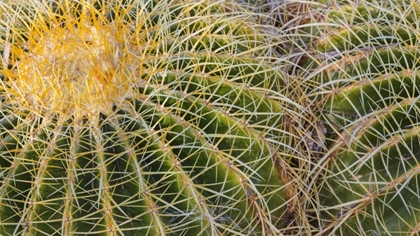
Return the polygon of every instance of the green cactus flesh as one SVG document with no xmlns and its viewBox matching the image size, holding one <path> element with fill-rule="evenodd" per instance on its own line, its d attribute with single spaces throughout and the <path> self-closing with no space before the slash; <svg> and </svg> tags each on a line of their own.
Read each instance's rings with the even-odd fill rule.
<svg viewBox="0 0 420 236">
<path fill-rule="evenodd" d="M 253 21 L 252 17 L 235 11 L 236 4 L 189 1 L 98 1 L 91 3 L 87 1 L 62 1 L 53 7 L 44 2 L 14 1 L 0 4 L 3 62 L 13 66 L 1 68 L 2 80 L 0 90 L 0 235 L 240 235 L 268 235 L 278 233 L 288 212 L 287 202 L 294 187 L 288 183 L 287 164 L 282 161 L 289 144 L 283 125 L 284 108 L 288 102 L 283 96 L 283 77 L 279 70 L 280 66 L 270 59 L 272 37 Z"/>
<path fill-rule="evenodd" d="M 321 114 L 330 131 L 326 156 L 323 160 L 328 169 L 327 173 L 321 175 L 319 193 L 322 197 L 318 212 L 322 213 L 322 219 L 318 221 L 324 232 L 340 235 L 417 235 L 420 231 L 420 211 L 418 206 L 420 201 L 419 180 L 420 174 L 419 105 L 420 87 L 418 69 L 420 68 L 419 59 L 418 37 L 419 19 L 417 3 L 410 1 L 384 1 L 382 5 L 374 1 L 367 1 L 358 5 L 349 1 L 343 1 L 337 6 L 326 6 L 320 9 L 311 22 L 302 27 L 302 32 L 312 32 L 319 36 L 314 40 L 302 40 L 310 44 L 311 54 L 303 65 L 309 73 L 310 78 L 308 92 L 315 97 L 322 108 Z"/>
</svg>

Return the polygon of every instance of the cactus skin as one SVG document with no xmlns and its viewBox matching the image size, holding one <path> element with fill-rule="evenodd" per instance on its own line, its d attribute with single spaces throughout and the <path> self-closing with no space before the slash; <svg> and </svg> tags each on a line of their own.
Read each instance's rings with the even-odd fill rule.
<svg viewBox="0 0 420 236">
<path fill-rule="evenodd" d="M 326 6 L 317 11 L 310 23 L 302 27 L 302 35 L 309 31 L 318 37 L 312 40 L 310 36 L 302 40 L 310 44 L 311 54 L 302 65 L 309 72 L 308 93 L 317 98 L 316 102 L 321 108 L 321 115 L 330 133 L 326 141 L 330 143 L 326 148 L 326 154 L 321 160 L 320 169 L 327 168 L 327 172 L 320 170 L 319 191 L 320 204 L 316 210 L 321 216 L 317 223 L 323 234 L 340 235 L 417 235 L 420 231 L 420 211 L 418 207 L 420 202 L 419 179 L 420 175 L 419 104 L 418 99 L 420 94 L 418 32 L 418 4 L 412 1 L 386 1 L 382 2 L 367 1 L 358 5 L 349 1 L 341 1 L 340 4 Z"/>
<path fill-rule="evenodd" d="M 0 88 L 0 233 L 4 235 L 277 235 L 289 216 L 288 202 L 295 191 L 294 186 L 289 183 L 288 164 L 283 161 L 290 140 L 285 137 L 283 117 L 289 101 L 283 98 L 283 77 L 277 64 L 270 59 L 272 38 L 247 15 L 235 11 L 236 4 L 205 1 L 82 1 L 74 2 L 63 0 L 51 5 L 46 1 L 12 1 L 0 5 L 2 30 L 1 50 L 5 60 L 13 66 L 9 69 L 3 65 L 0 72 L 4 75 Z"/>
</svg>

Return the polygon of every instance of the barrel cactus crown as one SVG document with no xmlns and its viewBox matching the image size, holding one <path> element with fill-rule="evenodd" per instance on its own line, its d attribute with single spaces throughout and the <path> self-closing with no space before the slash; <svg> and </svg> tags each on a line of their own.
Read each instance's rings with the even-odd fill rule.
<svg viewBox="0 0 420 236">
<path fill-rule="evenodd" d="M 419 110 L 420 81 L 419 76 L 419 5 L 414 1 L 347 1 L 318 3 L 308 19 L 308 23 L 300 27 L 301 35 L 309 35 L 300 41 L 310 45 L 308 56 L 300 62 L 306 73 L 308 95 L 314 98 L 314 106 L 320 107 L 320 116 L 328 130 L 325 141 L 325 155 L 320 159 L 319 170 L 314 172 L 319 173 L 319 195 L 320 203 L 314 211 L 318 213 L 315 224 L 324 233 L 343 235 L 416 235 L 420 233 L 419 186 L 420 169 Z"/>
<path fill-rule="evenodd" d="M 3 235 L 276 235 L 288 222 L 291 210 L 289 206 L 295 187 L 289 183 L 288 165 L 284 157 L 290 145 L 284 127 L 283 117 L 292 102 L 284 97 L 284 77 L 280 71 L 282 63 L 274 57 L 275 34 L 254 22 L 253 16 L 237 10 L 238 6 L 233 3 L 206 1 L 101 1 L 69 1 L 12 0 L 0 2 L 0 49 L 2 53 L 0 94 L 0 231 Z"/>
</svg>

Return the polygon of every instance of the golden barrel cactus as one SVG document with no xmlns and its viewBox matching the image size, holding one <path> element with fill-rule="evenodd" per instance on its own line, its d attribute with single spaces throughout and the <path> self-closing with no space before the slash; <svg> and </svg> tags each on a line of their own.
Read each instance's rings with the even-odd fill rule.
<svg viewBox="0 0 420 236">
<path fill-rule="evenodd" d="M 322 234 L 335 235 L 418 235 L 420 231 L 420 211 L 418 206 L 420 201 L 419 180 L 420 174 L 419 103 L 420 89 L 419 70 L 420 66 L 419 59 L 419 4 L 415 1 L 396 0 L 388 1 L 345 1 L 321 1 L 313 6 L 311 13 L 307 15 L 307 23 L 299 27 L 302 42 L 306 43 L 308 52 L 300 64 L 303 71 L 308 96 L 313 98 L 312 106 L 318 108 L 320 120 L 325 126 L 324 153 L 319 159 L 318 165 L 313 172 L 318 184 L 316 197 L 317 201 L 309 212 L 314 213 L 314 224 Z"/>
<path fill-rule="evenodd" d="M 2 53 L 0 95 L 0 233 L 4 235 L 278 235 L 288 223 L 293 210 L 295 187 L 291 182 L 288 161 L 296 152 L 291 145 L 292 139 L 285 128 L 284 115 L 300 115 L 287 108 L 295 104 L 284 96 L 286 80 L 281 70 L 284 64 L 274 49 L 278 36 L 274 31 L 256 23 L 254 18 L 235 3 L 211 1 L 93 0 L 70 1 L 8 0 L 0 3 L 0 49 Z"/>
</svg>

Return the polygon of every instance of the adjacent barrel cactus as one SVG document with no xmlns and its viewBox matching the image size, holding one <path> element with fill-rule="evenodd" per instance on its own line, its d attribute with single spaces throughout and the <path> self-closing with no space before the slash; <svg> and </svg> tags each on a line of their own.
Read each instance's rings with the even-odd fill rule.
<svg viewBox="0 0 420 236">
<path fill-rule="evenodd" d="M 206 1 L 128 1 L 69 1 L 11 0 L 0 3 L 0 47 L 2 54 L 0 97 L 0 235 L 276 235 L 287 225 L 293 211 L 295 187 L 291 180 L 287 161 L 297 152 L 291 147 L 292 137 L 285 130 L 284 115 L 299 115 L 292 102 L 284 97 L 285 81 L 281 71 L 283 65 L 273 49 L 277 36 L 256 23 L 251 15 L 238 11 L 234 3 Z"/>
<path fill-rule="evenodd" d="M 420 115 L 419 39 L 420 19 L 418 2 L 412 1 L 395 1 L 352 1 L 328 2 L 324 5 L 317 3 L 317 9 L 308 15 L 308 23 L 300 27 L 300 33 L 303 43 L 308 43 L 310 53 L 299 64 L 304 68 L 308 94 L 314 98 L 313 107 L 320 107 L 320 114 L 327 129 L 325 141 L 325 155 L 319 159 L 319 169 L 312 172 L 318 173 L 320 187 L 317 196 L 321 203 L 312 211 L 318 213 L 314 221 L 322 232 L 335 235 L 417 235 L 420 231 L 420 167 L 419 163 L 420 151 L 419 125 Z"/>
</svg>

